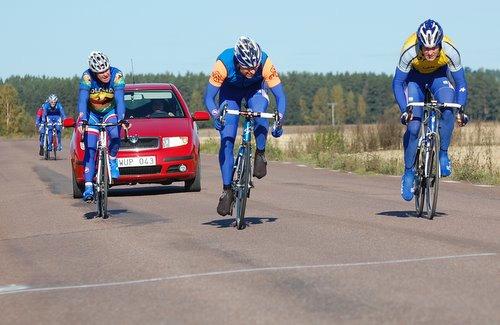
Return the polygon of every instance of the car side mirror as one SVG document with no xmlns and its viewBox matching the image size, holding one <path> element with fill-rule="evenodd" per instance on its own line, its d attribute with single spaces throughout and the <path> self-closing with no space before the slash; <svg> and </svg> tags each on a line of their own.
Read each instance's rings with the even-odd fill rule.
<svg viewBox="0 0 500 325">
<path fill-rule="evenodd" d="M 206 121 L 210 119 L 210 115 L 208 112 L 204 111 L 197 111 L 193 113 L 192 117 L 194 121 Z"/>
<path fill-rule="evenodd" d="M 72 117 L 68 117 L 64 119 L 63 124 L 64 127 L 75 127 L 76 124 L 74 118 Z"/>
</svg>

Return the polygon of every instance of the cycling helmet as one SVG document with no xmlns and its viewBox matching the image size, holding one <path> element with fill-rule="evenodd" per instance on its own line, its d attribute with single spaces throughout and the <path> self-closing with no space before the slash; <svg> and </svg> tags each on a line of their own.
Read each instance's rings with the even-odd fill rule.
<svg viewBox="0 0 500 325">
<path fill-rule="evenodd" d="M 47 102 L 56 102 L 58 101 L 58 97 L 54 94 L 50 94 L 48 98 L 47 97 Z"/>
<path fill-rule="evenodd" d="M 431 47 L 440 46 L 443 38 L 443 31 L 440 25 L 436 22 L 434 20 L 428 19 L 420 25 L 417 31 L 417 36 L 420 47 L 433 48 Z"/>
<path fill-rule="evenodd" d="M 100 73 L 104 72 L 110 68 L 109 60 L 107 56 L 101 52 L 99 51 L 95 51 L 91 52 L 88 59 L 90 70 L 95 73 Z"/>
<path fill-rule="evenodd" d="M 244 68 L 257 68 L 261 62 L 262 52 L 260 46 L 253 40 L 248 37 L 244 36 L 240 36 L 238 40 L 235 45 L 234 50 L 236 59 L 240 65 Z"/>
</svg>

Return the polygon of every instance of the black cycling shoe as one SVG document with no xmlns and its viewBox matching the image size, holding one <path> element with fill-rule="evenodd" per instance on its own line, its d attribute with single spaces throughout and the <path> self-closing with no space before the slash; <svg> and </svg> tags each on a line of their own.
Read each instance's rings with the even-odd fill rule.
<svg viewBox="0 0 500 325">
<path fill-rule="evenodd" d="M 44 155 L 44 151 L 43 146 L 40 146 L 39 149 L 39 156 L 43 156 Z"/>
<path fill-rule="evenodd" d="M 267 160 L 266 160 L 264 152 L 261 152 L 256 150 L 254 160 L 254 165 L 253 176 L 259 179 L 263 178 L 267 173 Z"/>
<path fill-rule="evenodd" d="M 234 200 L 234 194 L 232 189 L 224 189 L 221 195 L 220 194 L 219 202 L 217 208 L 217 213 L 222 216 L 226 215 L 231 214 L 232 205 Z"/>
</svg>

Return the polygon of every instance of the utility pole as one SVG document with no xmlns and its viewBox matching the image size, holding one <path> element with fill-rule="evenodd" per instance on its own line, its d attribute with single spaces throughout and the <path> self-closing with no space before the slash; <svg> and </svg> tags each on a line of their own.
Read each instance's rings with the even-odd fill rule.
<svg viewBox="0 0 500 325">
<path fill-rule="evenodd" d="M 334 102 L 330 102 L 326 104 L 331 107 L 332 124 L 333 127 L 335 125 L 335 121 L 334 110 L 336 103 Z"/>
</svg>

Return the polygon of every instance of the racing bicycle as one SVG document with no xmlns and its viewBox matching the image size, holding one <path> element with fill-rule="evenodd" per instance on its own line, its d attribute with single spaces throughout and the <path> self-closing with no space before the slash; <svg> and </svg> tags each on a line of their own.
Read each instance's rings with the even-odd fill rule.
<svg viewBox="0 0 500 325">
<path fill-rule="evenodd" d="M 59 143 L 58 145 L 57 131 L 56 127 L 58 126 L 62 126 L 62 123 L 60 121 L 56 122 L 45 121 L 44 125 L 45 129 L 43 147 L 44 155 L 43 155 L 45 160 L 49 160 L 50 158 L 50 151 L 48 150 L 49 144 L 49 132 L 53 133 L 52 134 L 52 148 L 54 159 L 55 160 L 57 160 L 57 150 Z"/>
<path fill-rule="evenodd" d="M 254 112 L 248 109 L 244 110 L 230 110 L 225 104 L 221 114 L 221 120 L 223 123 L 226 114 L 244 116 L 242 132 L 242 140 L 236 155 L 233 170 L 233 175 L 232 188 L 234 192 L 235 199 L 231 208 L 231 216 L 235 207 L 236 212 L 236 228 L 239 230 L 246 228 L 245 217 L 246 203 L 250 195 L 250 191 L 254 186 L 250 176 L 253 174 L 252 151 L 252 146 L 251 137 L 254 127 L 254 119 L 258 117 L 269 119 L 274 119 L 274 123 L 273 128 L 278 127 L 278 113 Z"/>
<path fill-rule="evenodd" d="M 439 157 L 440 147 L 439 124 L 443 108 L 461 109 L 461 105 L 454 103 L 440 103 L 432 99 L 431 95 L 428 89 L 426 88 L 425 102 L 412 102 L 408 104 L 408 112 L 411 113 L 413 107 L 423 107 L 423 113 L 415 161 L 415 170 L 416 168 L 414 191 L 416 212 L 419 218 L 422 216 L 425 208 L 425 216 L 431 221 L 435 214 L 438 200 L 439 182 L 441 175 Z"/>
<path fill-rule="evenodd" d="M 123 124 L 127 126 L 130 124 L 126 121 L 119 123 L 109 123 L 105 122 L 89 123 L 83 124 L 86 126 L 90 126 L 97 127 L 99 132 L 99 136 L 97 144 L 97 165 L 96 180 L 94 183 L 94 197 L 92 201 L 97 204 L 97 216 L 105 219 L 109 217 L 107 206 L 108 195 L 109 187 L 112 182 L 109 161 L 108 151 L 107 132 L 106 128 L 108 127 L 119 126 Z M 127 142 L 128 136 L 128 131 L 125 127 L 125 139 Z M 84 135 L 82 133 L 82 140 Z"/>
</svg>

